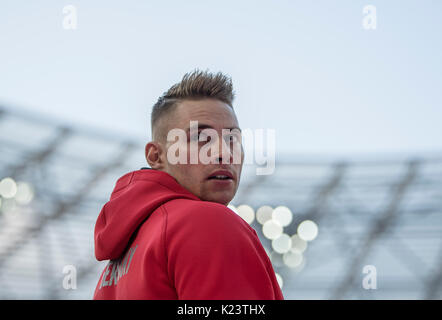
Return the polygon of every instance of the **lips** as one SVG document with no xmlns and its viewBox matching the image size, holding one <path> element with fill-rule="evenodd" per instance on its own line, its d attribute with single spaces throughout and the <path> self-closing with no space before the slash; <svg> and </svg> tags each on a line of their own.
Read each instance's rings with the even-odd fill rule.
<svg viewBox="0 0 442 320">
<path fill-rule="evenodd" d="M 209 175 L 208 179 L 223 180 L 232 180 L 234 179 L 233 175 L 230 171 L 224 170 L 218 170 Z"/>
</svg>

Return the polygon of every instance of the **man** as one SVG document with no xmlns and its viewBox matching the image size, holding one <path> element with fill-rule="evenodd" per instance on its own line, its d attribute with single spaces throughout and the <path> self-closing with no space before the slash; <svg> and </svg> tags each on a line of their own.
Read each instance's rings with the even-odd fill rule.
<svg viewBox="0 0 442 320">
<path fill-rule="evenodd" d="M 214 74 L 197 70 L 184 76 L 181 82 L 171 87 L 154 105 L 151 118 L 152 140 L 145 146 L 145 156 L 150 167 L 126 174 L 118 180 L 109 200 L 102 209 L 95 225 L 95 252 L 97 260 L 110 260 L 100 277 L 94 295 L 94 299 L 257 299 L 284 299 L 270 261 L 255 232 L 244 220 L 227 207 L 238 189 L 244 156 L 238 122 L 232 106 L 234 97 L 231 79 L 220 73 Z"/>
</svg>

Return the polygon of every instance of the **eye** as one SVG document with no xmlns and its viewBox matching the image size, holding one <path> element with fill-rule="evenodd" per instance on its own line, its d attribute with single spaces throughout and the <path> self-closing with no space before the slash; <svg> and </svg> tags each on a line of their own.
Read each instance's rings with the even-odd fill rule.
<svg viewBox="0 0 442 320">
<path fill-rule="evenodd" d="M 234 143 L 238 141 L 238 137 L 235 135 L 231 135 L 233 134 L 229 135 L 226 137 L 228 139 L 225 139 L 229 141 L 227 142 Z"/>
<path fill-rule="evenodd" d="M 204 132 L 199 132 L 198 139 L 199 141 L 203 142 L 207 141 L 211 141 L 211 136 L 209 135 Z"/>
<path fill-rule="evenodd" d="M 210 141 L 211 139 L 210 135 L 208 135 L 202 131 L 198 131 L 198 133 L 190 137 L 191 140 L 194 141 L 202 141 L 200 142 L 206 141 Z"/>
</svg>

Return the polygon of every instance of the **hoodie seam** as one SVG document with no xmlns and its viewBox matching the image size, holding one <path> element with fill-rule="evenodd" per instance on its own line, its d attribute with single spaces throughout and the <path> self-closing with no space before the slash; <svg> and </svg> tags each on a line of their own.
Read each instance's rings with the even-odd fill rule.
<svg viewBox="0 0 442 320">
<path fill-rule="evenodd" d="M 175 287 L 174 283 L 171 278 L 169 272 L 169 266 L 167 250 L 167 228 L 168 216 L 168 212 L 164 204 L 161 207 L 163 211 L 163 217 L 164 215 L 163 222 L 162 235 L 162 239 L 163 245 L 166 268 L 167 277 L 173 288 Z"/>
<path fill-rule="evenodd" d="M 128 173 L 117 180 L 115 188 L 113 192 L 111 193 L 116 193 L 120 191 L 125 189 L 126 187 L 130 185 L 134 177 L 134 172 L 129 172 L 131 173 Z M 130 178 L 128 182 L 123 186 L 117 189 L 116 186 L 121 183 L 122 180 L 127 176 L 129 176 L 130 174 Z"/>
</svg>

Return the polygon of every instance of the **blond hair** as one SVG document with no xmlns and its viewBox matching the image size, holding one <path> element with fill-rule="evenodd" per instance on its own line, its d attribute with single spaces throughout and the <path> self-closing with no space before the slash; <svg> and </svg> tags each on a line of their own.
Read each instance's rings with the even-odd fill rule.
<svg viewBox="0 0 442 320">
<path fill-rule="evenodd" d="M 235 96 L 231 78 L 220 72 L 215 74 L 208 71 L 202 71 L 197 69 L 185 74 L 180 82 L 174 85 L 160 97 L 153 107 L 151 115 L 151 127 L 153 132 L 154 126 L 161 117 L 171 111 L 180 101 L 185 100 L 205 99 L 209 98 L 219 100 L 227 104 L 233 109 L 233 101 Z"/>
</svg>

